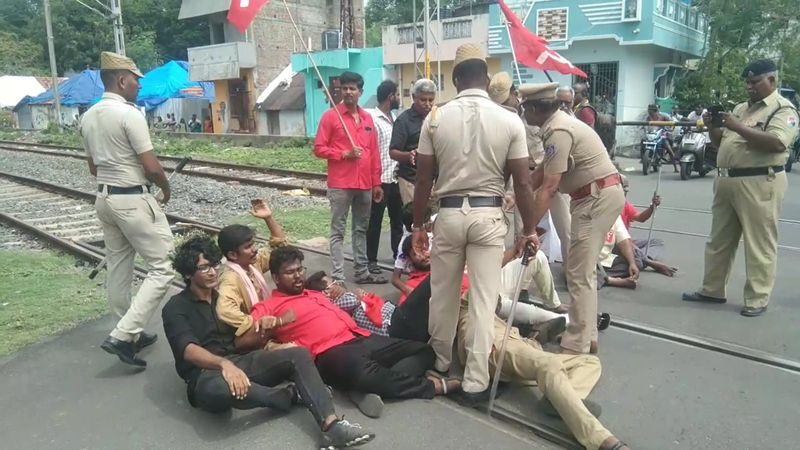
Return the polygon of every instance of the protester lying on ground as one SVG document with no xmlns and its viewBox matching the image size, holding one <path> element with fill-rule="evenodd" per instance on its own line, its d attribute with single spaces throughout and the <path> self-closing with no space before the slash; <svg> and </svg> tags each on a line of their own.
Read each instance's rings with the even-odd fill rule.
<svg viewBox="0 0 800 450">
<path fill-rule="evenodd" d="M 219 295 L 217 291 L 221 252 L 210 238 L 204 235 L 190 238 L 177 248 L 173 258 L 173 267 L 183 278 L 187 287 L 168 301 L 162 311 L 164 330 L 173 353 L 178 374 L 187 384 L 187 394 L 190 405 L 216 414 L 231 409 L 249 409 L 267 407 L 280 412 L 288 412 L 293 405 L 303 405 L 310 411 L 322 430 L 321 448 L 332 449 L 360 445 L 373 439 L 374 435 L 357 424 L 336 417 L 330 390 L 323 382 L 308 351 L 300 347 L 271 351 L 257 349 L 247 352 L 240 351 L 235 329 L 221 322 L 216 312 Z M 295 381 L 282 387 L 276 386 L 291 380 Z"/>
<path fill-rule="evenodd" d="M 600 406 L 586 399 L 597 383 L 601 374 L 601 366 L 599 358 L 593 355 L 579 355 L 557 354 L 543 351 L 538 342 L 523 337 L 514 326 L 506 344 L 506 352 L 501 371 L 501 381 L 527 385 L 537 385 L 544 396 L 538 406 L 546 414 L 556 417 L 561 417 L 580 443 L 588 449 L 619 450 L 628 448 L 609 432 L 596 418 L 600 413 Z M 468 314 L 468 298 L 462 298 L 458 324 L 458 353 L 462 361 L 466 361 L 466 335 L 469 331 Z M 493 350 L 489 355 L 489 365 L 490 375 L 494 375 L 505 331 L 506 322 L 495 315 L 494 322 L 494 333 Z"/>
<path fill-rule="evenodd" d="M 269 297 L 269 290 L 263 273 L 269 270 L 270 252 L 267 248 L 259 249 L 255 243 L 255 231 L 249 227 L 237 224 L 224 227 L 218 235 L 218 244 L 226 259 L 224 269 L 221 274 L 219 287 L 220 299 L 217 306 L 217 312 L 222 321 L 236 329 L 236 336 L 240 336 L 252 327 L 250 312 L 253 305 Z M 286 245 L 288 241 L 280 225 L 276 222 L 270 209 L 264 200 L 253 200 L 250 213 L 255 217 L 263 219 L 270 231 L 269 247 L 273 249 Z"/>
<path fill-rule="evenodd" d="M 403 207 L 402 214 L 402 219 L 404 227 L 404 233 L 400 241 L 397 251 L 391 283 L 396 288 L 404 295 L 408 295 L 413 288 L 403 281 L 402 276 L 411 274 L 412 268 L 408 255 L 402 251 L 405 241 L 408 240 L 412 233 L 413 217 L 413 203 L 408 203 Z M 433 219 L 430 207 L 426 212 L 424 228 L 429 232 L 429 240 L 432 240 L 432 226 Z"/>
<path fill-rule="evenodd" d="M 661 198 L 659 194 L 654 194 L 650 206 L 642 211 L 638 211 L 630 201 L 626 200 L 621 216 L 623 223 L 630 234 L 631 223 L 636 222 L 643 223 L 649 220 L 652 216 L 656 208 L 661 205 Z M 664 243 L 663 239 L 653 238 L 648 243 L 648 239 L 633 239 L 634 250 L 643 252 L 647 249 L 648 258 L 656 260 L 660 260 L 662 256 L 662 252 L 664 248 Z M 630 188 L 627 177 L 621 175 L 623 190 L 626 196 L 626 198 Z M 665 275 L 672 276 L 674 271 L 672 275 L 665 273 Z M 676 268 L 670 268 L 676 270 Z"/>
<path fill-rule="evenodd" d="M 392 316 L 396 308 L 394 304 L 384 300 L 378 296 L 360 289 L 350 291 L 338 284 L 322 270 L 311 275 L 306 279 L 305 288 L 309 290 L 321 292 L 327 296 L 332 303 L 350 315 L 358 326 L 378 335 L 389 336 L 389 328 Z"/>
<path fill-rule="evenodd" d="M 632 289 L 636 289 L 638 284 L 639 272 L 647 267 L 653 268 L 657 272 L 670 277 L 674 276 L 677 269 L 655 260 L 645 253 L 634 246 L 631 237 L 624 225 L 621 217 L 618 217 L 608 234 L 600 254 L 597 275 L 598 289 L 606 285 Z M 660 252 L 661 248 L 651 242 L 650 248 L 654 252 Z"/>
<path fill-rule="evenodd" d="M 295 247 L 286 246 L 275 249 L 271 256 L 270 269 L 276 288 L 269 299 L 253 305 L 252 318 L 260 324 L 259 328 L 266 328 L 271 338 L 283 343 L 293 343 L 310 351 L 323 378 L 330 385 L 351 392 L 351 397 L 362 412 L 369 417 L 379 417 L 383 407 L 382 398 L 429 398 L 458 391 L 461 385 L 460 380 L 427 374 L 426 370 L 433 366 L 434 356 L 432 348 L 424 343 L 381 336 L 358 327 L 351 317 L 337 307 L 322 293 L 304 289 L 306 279 L 303 253 Z M 281 318 L 285 314 L 295 317 L 295 321 L 285 324 Z"/>
</svg>

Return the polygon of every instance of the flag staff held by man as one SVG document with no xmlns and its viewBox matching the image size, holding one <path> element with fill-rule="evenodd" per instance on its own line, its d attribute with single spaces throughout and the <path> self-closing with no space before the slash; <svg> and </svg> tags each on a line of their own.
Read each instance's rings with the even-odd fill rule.
<svg viewBox="0 0 800 450">
<path fill-rule="evenodd" d="M 99 72 L 106 90 L 101 100 L 87 111 L 81 120 L 80 133 L 87 153 L 89 170 L 97 179 L 96 211 L 103 228 L 108 270 L 106 285 L 111 312 L 119 320 L 115 328 L 101 345 L 102 349 L 130 365 L 145 367 L 147 363 L 136 355 L 140 350 L 156 341 L 157 335 L 145 333 L 144 328 L 162 300 L 173 277 L 169 255 L 173 245 L 173 237 L 165 215 L 152 193 L 152 184 L 158 185 L 162 193 L 161 203 L 169 202 L 171 192 L 168 180 L 155 154 L 144 114 L 134 105 L 140 88 L 139 81 L 143 76 L 131 59 L 111 52 L 102 52 Z M 131 286 L 133 281 L 134 259 L 137 254 L 142 258 L 148 272 L 136 295 L 131 298 Z"/>
</svg>

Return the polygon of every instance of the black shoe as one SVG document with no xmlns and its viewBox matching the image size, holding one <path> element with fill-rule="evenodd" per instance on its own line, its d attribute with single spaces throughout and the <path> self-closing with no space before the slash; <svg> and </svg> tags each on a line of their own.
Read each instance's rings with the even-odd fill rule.
<svg viewBox="0 0 800 450">
<path fill-rule="evenodd" d="M 708 303 L 723 304 L 728 301 L 724 298 L 719 298 L 707 296 L 697 292 L 692 293 L 685 293 L 681 296 L 683 301 L 698 302 Z"/>
<path fill-rule="evenodd" d="M 524 289 L 520 291 L 520 294 L 518 300 L 519 302 L 529 304 L 531 303 L 529 292 Z"/>
<path fill-rule="evenodd" d="M 368 267 L 368 271 L 372 274 L 380 275 L 382 273 L 382 269 L 379 266 L 377 262 L 369 262 Z"/>
<path fill-rule="evenodd" d="M 488 388 L 481 392 L 474 393 L 463 391 L 453 393 L 450 397 L 454 399 L 459 405 L 470 408 L 475 408 L 480 405 L 489 401 L 490 391 Z"/>
<path fill-rule="evenodd" d="M 761 315 L 766 312 L 768 306 L 758 307 L 752 307 L 746 306 L 742 308 L 740 313 L 742 316 L 749 317 L 756 317 Z"/>
<path fill-rule="evenodd" d="M 600 313 L 602 314 L 598 314 L 598 321 L 597 323 L 598 331 L 602 331 L 608 328 L 609 327 L 611 318 L 610 319 L 610 314 L 606 313 Z"/>
<path fill-rule="evenodd" d="M 145 361 L 137 357 L 135 346 L 132 342 L 128 342 L 122 341 L 110 336 L 108 336 L 101 345 L 101 348 L 108 353 L 118 356 L 121 361 L 130 365 L 143 368 L 147 365 Z"/>
<path fill-rule="evenodd" d="M 552 404 L 548 398 L 544 397 L 539 401 L 539 408 L 541 412 L 548 416 L 557 418 L 561 418 L 561 416 Z M 595 418 L 599 417 L 602 411 L 602 409 L 599 404 L 587 399 L 582 400 L 584 405 Z"/>
<path fill-rule="evenodd" d="M 537 325 L 534 329 L 538 331 L 535 338 L 541 345 L 544 345 L 551 342 L 555 342 L 556 337 L 564 332 L 566 327 L 566 318 L 562 316 L 563 317 L 557 317 Z"/>
<path fill-rule="evenodd" d="M 137 353 L 156 342 L 159 336 L 155 333 L 151 334 L 144 332 L 139 333 L 139 339 L 135 342 L 134 347 Z"/>
<path fill-rule="evenodd" d="M 363 429 L 359 424 L 347 422 L 349 421 L 342 419 L 333 423 L 328 430 L 323 431 L 320 447 L 321 450 L 333 450 L 362 445 L 374 439 L 375 434 Z"/>
<path fill-rule="evenodd" d="M 361 393 L 363 392 L 350 391 L 348 394 L 350 399 L 365 416 L 372 418 L 379 418 L 381 415 L 384 407 L 384 403 L 382 399 L 379 395 L 372 393 Z"/>
</svg>

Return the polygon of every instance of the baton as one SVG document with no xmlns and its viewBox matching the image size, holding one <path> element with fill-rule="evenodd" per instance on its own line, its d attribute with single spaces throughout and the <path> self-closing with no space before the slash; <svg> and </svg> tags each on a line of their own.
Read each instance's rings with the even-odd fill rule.
<svg viewBox="0 0 800 450">
<path fill-rule="evenodd" d="M 702 119 L 692 122 L 694 121 L 623 121 L 615 123 L 618 126 L 647 126 L 670 127 L 679 126 L 684 127 L 689 127 L 706 128 L 706 127 Z"/>
<path fill-rule="evenodd" d="M 168 183 L 172 180 L 176 173 L 180 172 L 191 159 L 192 158 L 188 156 L 179 161 L 179 162 L 172 172 L 168 178 Z M 107 257 L 104 257 L 91 272 L 89 275 L 89 279 L 93 279 L 98 275 L 99 271 L 103 269 L 107 263 Z M 155 196 L 158 191 L 157 187 L 153 194 Z"/>
<path fill-rule="evenodd" d="M 653 212 L 650 218 L 651 223 L 649 228 L 647 240 L 646 245 L 644 252 L 644 258 L 647 258 L 651 240 L 653 230 L 657 206 L 656 208 L 655 203 L 653 203 Z M 654 194 L 654 197 L 658 195 L 660 185 L 661 175 L 661 171 L 663 164 L 660 164 L 658 170 L 657 182 Z"/>
<path fill-rule="evenodd" d="M 503 339 L 501 344 L 499 356 L 491 386 L 489 404 L 487 413 L 490 417 L 493 410 L 501 373 L 506 351 L 506 345 L 510 334 L 523 281 L 529 266 L 530 259 L 533 255 L 533 250 L 529 245 L 525 245 L 521 261 L 522 269 L 516 283 L 509 315 L 506 321 L 506 326 Z"/>
</svg>

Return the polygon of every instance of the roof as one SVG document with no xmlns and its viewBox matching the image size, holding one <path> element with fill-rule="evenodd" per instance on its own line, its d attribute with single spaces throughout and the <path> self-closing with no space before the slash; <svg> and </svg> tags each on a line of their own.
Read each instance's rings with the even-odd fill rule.
<svg viewBox="0 0 800 450">
<path fill-rule="evenodd" d="M 260 110 L 304 110 L 306 105 L 305 100 L 305 80 L 303 74 L 297 73 L 293 75 L 288 83 L 284 80 L 269 93 L 263 101 L 259 105 Z"/>
<path fill-rule="evenodd" d="M 99 70 L 85 70 L 78 74 L 64 81 L 59 84 L 59 93 L 61 104 L 66 107 L 85 106 L 89 106 L 95 103 L 101 97 L 104 92 L 104 87 L 99 75 Z M 34 97 L 28 96 L 22 99 L 15 108 L 27 104 L 52 104 L 54 98 L 52 90 L 48 89 L 47 91 Z"/>
<path fill-rule="evenodd" d="M 0 108 L 11 107 L 15 106 L 20 100 L 27 96 L 35 96 L 45 92 L 45 87 L 38 81 L 36 77 L 30 76 L 0 76 Z"/>
<path fill-rule="evenodd" d="M 137 98 L 137 104 L 144 107 L 149 112 L 169 99 L 174 98 L 188 98 L 212 100 L 215 98 L 214 84 L 209 82 L 197 82 L 189 81 L 188 64 L 184 61 L 171 61 L 147 73 L 140 81 L 141 88 Z"/>
</svg>

